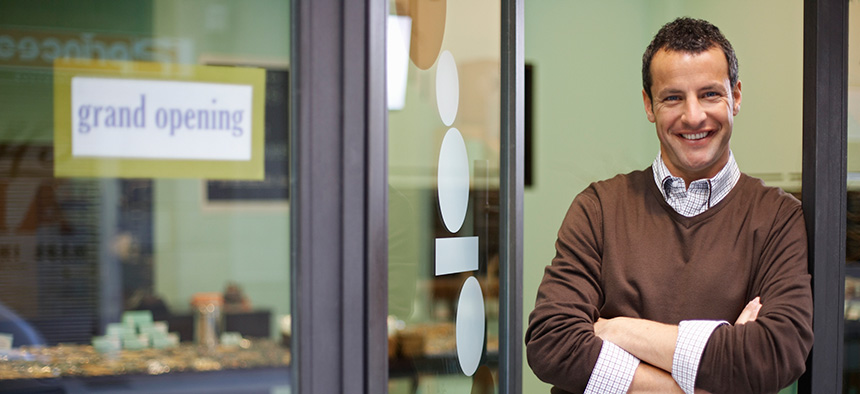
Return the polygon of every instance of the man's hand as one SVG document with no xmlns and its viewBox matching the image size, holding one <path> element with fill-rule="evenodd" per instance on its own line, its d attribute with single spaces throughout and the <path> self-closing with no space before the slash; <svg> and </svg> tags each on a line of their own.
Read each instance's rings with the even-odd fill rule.
<svg viewBox="0 0 860 394">
<path fill-rule="evenodd" d="M 748 303 L 742 311 L 735 323 L 735 325 L 742 325 L 751 321 L 755 321 L 762 306 L 760 302 L 760 297 L 756 297 Z"/>
</svg>

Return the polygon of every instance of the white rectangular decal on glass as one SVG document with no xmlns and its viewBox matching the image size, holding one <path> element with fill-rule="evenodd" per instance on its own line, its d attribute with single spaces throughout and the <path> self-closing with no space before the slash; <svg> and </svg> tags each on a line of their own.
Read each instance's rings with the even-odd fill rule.
<svg viewBox="0 0 860 394">
<path fill-rule="evenodd" d="M 388 110 L 399 110 L 403 109 L 405 102 L 409 64 L 410 43 L 412 19 L 408 16 L 389 15 L 387 27 L 387 53 L 386 51 L 387 77 Z"/>
<path fill-rule="evenodd" d="M 251 160 L 252 85 L 174 81 L 79 77 L 72 78 L 71 91 L 72 121 L 72 157 L 79 157 L 246 161 Z"/>
<path fill-rule="evenodd" d="M 435 275 L 437 276 L 478 270 L 478 266 L 479 256 L 478 252 L 479 246 L 479 240 L 477 236 L 471 237 L 463 237 L 437 238 L 435 244 L 436 248 Z"/>
</svg>

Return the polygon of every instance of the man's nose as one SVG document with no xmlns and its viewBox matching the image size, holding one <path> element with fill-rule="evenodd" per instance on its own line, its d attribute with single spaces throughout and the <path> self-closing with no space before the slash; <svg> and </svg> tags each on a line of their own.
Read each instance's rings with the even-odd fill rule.
<svg viewBox="0 0 860 394">
<path fill-rule="evenodd" d="M 691 126 L 697 126 L 704 122 L 707 116 L 702 105 L 699 100 L 687 100 L 685 107 L 683 116 L 686 123 Z"/>
</svg>

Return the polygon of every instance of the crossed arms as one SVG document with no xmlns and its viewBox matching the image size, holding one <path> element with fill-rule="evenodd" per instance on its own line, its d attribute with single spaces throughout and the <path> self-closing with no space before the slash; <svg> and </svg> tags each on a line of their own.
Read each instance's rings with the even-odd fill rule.
<svg viewBox="0 0 860 394">
<path fill-rule="evenodd" d="M 623 317 L 618 317 L 611 319 L 599 319 L 595 324 L 595 334 L 602 339 L 613 343 L 628 352 L 642 361 L 637 368 L 629 389 L 628 393 L 684 393 L 671 374 L 673 363 L 673 358 L 678 337 L 678 326 L 654 322 L 649 320 Z M 741 325 L 756 319 L 761 308 L 760 298 L 757 297 L 747 304 L 734 324 Z M 695 393 L 708 394 L 705 390 L 697 389 Z"/>
<path fill-rule="evenodd" d="M 645 272 L 646 279 L 640 279 L 644 271 L 659 271 L 665 267 L 646 263 L 661 259 L 659 247 L 635 245 L 636 251 L 617 257 L 619 247 L 624 253 L 634 243 L 624 243 L 609 252 L 606 239 L 622 232 L 615 228 L 604 228 L 605 223 L 618 224 L 617 217 L 605 218 L 607 211 L 594 189 L 588 189 L 575 199 L 561 228 L 552 265 L 547 267 L 526 332 L 527 355 L 530 366 L 539 378 L 566 392 L 580 393 L 584 391 L 606 340 L 620 347 L 640 360 L 629 392 L 681 392 L 669 373 L 678 334 L 678 324 L 686 319 L 735 320 L 735 325 L 723 324 L 712 331 L 702 352 L 695 378 L 696 388 L 711 393 L 773 393 L 794 381 L 803 371 L 812 340 L 809 277 L 806 271 L 806 236 L 799 204 L 775 207 L 777 214 L 766 219 L 751 217 L 747 221 L 762 223 L 737 240 L 751 245 L 729 245 L 692 276 L 683 278 L 673 272 Z M 745 304 L 756 295 L 761 295 L 761 307 L 744 319 Z M 730 254 L 740 250 L 752 251 L 740 259 Z M 740 234 L 734 229 L 721 229 L 725 233 Z M 726 268 L 726 261 L 742 264 Z M 628 215 L 624 220 L 640 220 Z M 750 272 L 737 272 L 745 266 Z"/>
</svg>

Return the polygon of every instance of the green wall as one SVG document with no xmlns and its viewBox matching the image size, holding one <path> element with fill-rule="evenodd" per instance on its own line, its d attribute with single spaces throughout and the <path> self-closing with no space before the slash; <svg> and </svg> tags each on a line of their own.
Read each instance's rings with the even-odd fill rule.
<svg viewBox="0 0 860 394">
<path fill-rule="evenodd" d="M 228 282 L 236 282 L 241 286 L 253 307 L 272 310 L 272 336 L 278 333 L 278 317 L 290 313 L 290 262 L 289 203 L 259 204 L 248 203 L 212 204 L 205 199 L 205 182 L 198 179 L 178 180 L 160 179 L 155 181 L 154 212 L 155 257 L 154 268 L 156 292 L 164 297 L 172 310 L 188 310 L 192 293 L 222 291 Z M 261 66 L 283 69 L 289 67 L 289 2 L 277 0 L 229 1 L 210 1 L 194 0 L 182 1 L 154 0 L 153 5 L 153 36 L 159 38 L 185 39 L 189 44 L 188 62 L 202 64 L 211 63 Z"/>
<path fill-rule="evenodd" d="M 96 34 L 95 41 L 102 41 L 106 37 L 130 41 L 147 38 L 151 32 L 151 13 L 152 5 L 150 0 L 132 0 L 121 2 L 102 0 L 81 0 L 73 2 L 58 0 L 5 0 L 0 3 L 0 37 L 12 38 L 14 43 L 0 42 L 4 54 L 0 56 L 0 139 L 4 143 L 23 144 L 31 143 L 44 144 L 53 141 L 53 53 L 43 47 L 45 41 L 57 43 L 62 46 L 72 40 L 82 45 L 85 33 Z"/>
<path fill-rule="evenodd" d="M 523 323 L 525 328 L 544 269 L 554 255 L 554 244 L 559 225 L 573 197 L 591 182 L 650 166 L 659 148 L 653 125 L 645 118 L 641 95 L 641 55 L 659 27 L 677 17 L 688 16 L 707 19 L 716 24 L 733 44 L 738 55 L 743 95 L 742 110 L 736 119 L 731 146 L 742 171 L 765 178 L 768 183 L 790 189 L 799 189 L 801 149 L 802 2 L 768 1 L 746 2 L 738 0 L 715 2 L 683 1 L 612 1 L 604 2 L 546 0 L 525 2 L 525 61 L 534 65 L 534 186 L 526 189 L 524 205 L 524 250 Z M 550 387 L 536 378 L 523 359 L 523 393 L 548 393 Z"/>
</svg>

